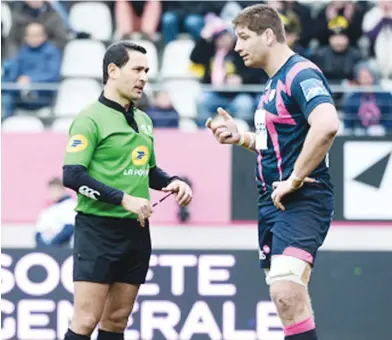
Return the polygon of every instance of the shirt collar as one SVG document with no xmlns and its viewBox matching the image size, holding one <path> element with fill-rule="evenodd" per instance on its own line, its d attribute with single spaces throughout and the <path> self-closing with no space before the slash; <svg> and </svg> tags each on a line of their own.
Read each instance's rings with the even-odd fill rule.
<svg viewBox="0 0 392 340">
<path fill-rule="evenodd" d="M 123 106 L 118 103 L 114 101 L 110 100 L 104 96 L 103 92 L 102 92 L 98 100 L 99 102 L 108 107 L 117 111 L 122 112 L 129 126 L 130 126 L 135 130 L 133 131 L 139 132 L 139 129 L 134 117 L 134 112 L 136 108 L 133 102 L 130 103 L 128 110 L 126 110 Z"/>
<path fill-rule="evenodd" d="M 109 107 L 117 111 L 121 112 L 126 115 L 127 114 L 131 114 L 133 117 L 134 110 L 135 108 L 134 103 L 131 102 L 127 111 L 123 106 L 116 102 L 109 99 L 104 96 L 103 92 L 102 92 L 98 100 L 98 101 L 104 105 Z"/>
</svg>

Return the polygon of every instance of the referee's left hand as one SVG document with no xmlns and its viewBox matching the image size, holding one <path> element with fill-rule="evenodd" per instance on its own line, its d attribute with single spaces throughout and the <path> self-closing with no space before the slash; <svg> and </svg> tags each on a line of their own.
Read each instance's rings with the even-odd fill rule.
<svg viewBox="0 0 392 340">
<path fill-rule="evenodd" d="M 179 180 L 174 180 L 166 187 L 162 189 L 162 191 L 167 192 L 171 192 L 176 194 L 176 199 L 177 203 L 184 207 L 185 206 L 186 206 L 191 202 L 192 198 L 192 191 L 189 185 L 183 181 Z"/>
</svg>

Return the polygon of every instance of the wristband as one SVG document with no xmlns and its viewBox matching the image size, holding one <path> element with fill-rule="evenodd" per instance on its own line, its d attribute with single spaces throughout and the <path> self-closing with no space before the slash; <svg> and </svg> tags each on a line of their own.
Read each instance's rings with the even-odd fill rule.
<svg viewBox="0 0 392 340">
<path fill-rule="evenodd" d="M 242 147 L 245 141 L 245 133 L 241 133 L 240 135 L 240 139 L 238 143 L 236 144 Z"/>
<path fill-rule="evenodd" d="M 253 133 L 251 133 L 249 134 L 250 138 L 250 143 L 248 148 L 251 149 L 253 146 L 255 142 L 255 138 Z"/>
</svg>

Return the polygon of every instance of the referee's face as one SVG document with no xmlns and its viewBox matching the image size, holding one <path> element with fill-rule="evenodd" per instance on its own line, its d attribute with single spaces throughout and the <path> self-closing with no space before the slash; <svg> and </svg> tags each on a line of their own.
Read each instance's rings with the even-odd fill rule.
<svg viewBox="0 0 392 340">
<path fill-rule="evenodd" d="M 134 101 L 139 100 L 142 96 L 143 91 L 144 87 L 148 80 L 147 74 L 149 69 L 148 64 L 147 55 L 136 51 L 129 51 L 129 60 L 120 70 L 120 74 L 117 80 L 117 87 L 119 92 L 122 97 L 130 101 Z"/>
</svg>

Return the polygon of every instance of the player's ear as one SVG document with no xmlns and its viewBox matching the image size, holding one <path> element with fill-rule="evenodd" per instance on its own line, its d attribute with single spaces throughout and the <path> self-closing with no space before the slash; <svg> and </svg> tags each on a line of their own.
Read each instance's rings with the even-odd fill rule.
<svg viewBox="0 0 392 340">
<path fill-rule="evenodd" d="M 114 63 L 110 63 L 108 66 L 108 74 L 109 78 L 114 79 L 114 80 L 118 78 L 119 70 L 119 68 Z"/>
<path fill-rule="evenodd" d="M 267 28 L 264 33 L 264 38 L 267 46 L 270 47 L 271 47 L 274 41 L 275 37 L 275 35 L 271 28 Z"/>
</svg>

